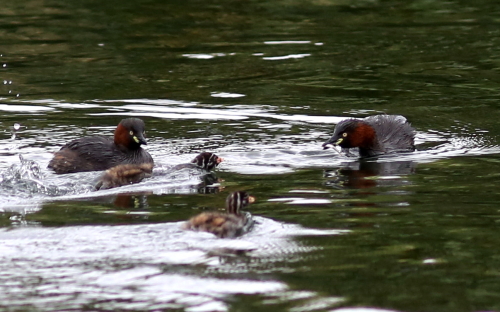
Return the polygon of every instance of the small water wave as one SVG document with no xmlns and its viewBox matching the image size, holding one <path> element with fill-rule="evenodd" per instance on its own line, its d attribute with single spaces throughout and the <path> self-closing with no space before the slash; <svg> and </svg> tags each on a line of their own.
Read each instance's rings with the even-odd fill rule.
<svg viewBox="0 0 500 312">
<path fill-rule="evenodd" d="M 207 173 L 195 168 L 185 168 L 178 170 L 169 170 L 175 163 L 165 166 L 159 165 L 154 169 L 152 178 L 146 180 L 141 183 L 113 189 L 96 191 L 94 186 L 103 172 L 88 172 L 58 175 L 42 168 L 36 161 L 24 159 L 20 154 L 20 162 L 12 165 L 0 175 L 0 190 L 4 194 L 4 199 L 0 204 L 0 211 L 34 212 L 40 210 L 42 202 L 51 201 L 85 199 L 111 196 L 121 194 L 133 193 L 138 194 L 177 194 L 210 193 L 217 192 L 219 186 L 217 176 L 213 173 Z"/>
<path fill-rule="evenodd" d="M 88 191 L 83 184 L 75 181 L 71 184 L 71 180 L 67 180 L 64 185 L 56 185 L 46 180 L 44 175 L 38 163 L 34 161 L 25 159 L 19 154 L 20 162 L 12 165 L 4 172 L 0 176 L 0 189 L 4 197 L 0 205 L 0 211 L 12 211 L 33 212 L 38 210 L 40 204 L 44 198 L 52 196 L 57 196 L 62 193 L 77 192 L 83 192 Z"/>
<path fill-rule="evenodd" d="M 331 302 L 315 293 L 293 292 L 285 283 L 272 278 L 250 279 L 235 278 L 235 273 L 262 272 L 269 273 L 276 261 L 297 261 L 306 253 L 319 248 L 305 245 L 293 239 L 294 236 L 311 235 L 337 235 L 349 232 L 339 230 L 307 229 L 297 225 L 280 223 L 266 218 L 256 217 L 257 224 L 251 232 L 236 239 L 219 239 L 208 233 L 185 231 L 181 229 L 181 222 L 157 224 L 116 226 L 84 226 L 53 228 L 42 228 L 28 227 L 9 230 L 0 230 L 0 270 L 6 274 L 0 275 L 0 302 L 9 302 L 10 307 L 32 307 L 42 310 L 65 309 L 78 309 L 84 306 L 105 309 L 128 309 L 131 305 L 140 310 L 154 310 L 172 308 L 192 309 L 198 311 L 228 311 L 225 299 L 228 295 L 247 294 L 260 294 L 278 302 L 295 297 L 312 302 L 330 302 L 330 306 L 339 302 L 339 297 Z M 79 300 L 65 300 L 77 296 Z M 276 265 L 275 270 L 280 271 L 282 267 Z M 98 306 L 93 306 L 98 299 Z"/>
<path fill-rule="evenodd" d="M 35 161 L 26 159 L 21 155 L 19 155 L 20 162 L 12 165 L 0 175 L 0 190 L 14 202 L 19 197 L 19 202 L 23 201 L 26 203 L 30 199 L 37 201 L 47 197 L 52 197 L 63 196 L 69 194 L 80 194 L 89 192 L 93 190 L 93 182 L 98 173 L 93 173 L 82 175 L 71 174 L 64 177 L 46 173 L 42 170 L 40 165 Z M 6 203 L 0 203 L 0 210 L 5 204 L 12 205 L 12 202 Z"/>
</svg>

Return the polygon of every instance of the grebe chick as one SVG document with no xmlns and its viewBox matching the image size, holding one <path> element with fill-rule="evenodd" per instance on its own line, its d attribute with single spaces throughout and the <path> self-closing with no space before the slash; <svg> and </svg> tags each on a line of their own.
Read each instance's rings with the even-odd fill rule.
<svg viewBox="0 0 500 312">
<path fill-rule="evenodd" d="M 213 212 L 205 212 L 193 217 L 183 225 L 184 229 L 189 230 L 209 232 L 214 234 L 218 237 L 223 238 L 233 238 L 248 232 L 253 223 L 250 213 L 239 211 L 255 201 L 255 197 L 249 196 L 248 192 L 241 191 L 230 193 L 226 200 L 226 207 L 227 213 Z"/>
<path fill-rule="evenodd" d="M 185 163 L 177 165 L 168 169 L 169 172 L 178 170 L 186 168 L 197 168 L 202 169 L 207 171 L 211 171 L 217 167 L 220 163 L 225 160 L 221 157 L 220 157 L 213 153 L 207 152 L 202 152 L 195 157 L 190 163 Z"/>
<path fill-rule="evenodd" d="M 122 186 L 141 182 L 144 179 L 152 176 L 153 163 L 143 163 L 141 164 L 126 164 L 118 165 L 107 170 L 105 172 L 100 178 L 95 187 L 97 190 L 108 189 Z M 187 167 L 190 168 L 200 168 L 209 171 L 215 168 L 223 159 L 212 153 L 204 152 L 195 157 L 190 163 L 185 164 L 181 164 L 169 169 L 168 172 L 169 172 Z M 155 173 L 162 175 L 161 171 Z"/>
<path fill-rule="evenodd" d="M 76 139 L 66 144 L 57 152 L 47 166 L 59 174 L 80 172 L 105 170 L 121 164 L 133 164 L 154 163 L 152 157 L 148 152 L 141 148 L 141 144 L 147 145 L 144 135 L 144 130 L 145 126 L 143 120 L 136 118 L 129 118 L 121 120 L 114 133 L 114 139 L 102 136 L 93 136 Z"/>
<path fill-rule="evenodd" d="M 99 190 L 109 189 L 122 186 L 141 182 L 144 178 L 148 178 L 152 176 L 153 163 L 144 163 L 142 164 L 124 164 L 113 167 L 105 171 L 105 172 L 100 178 L 98 182 L 95 186 L 96 189 Z"/>
<path fill-rule="evenodd" d="M 210 171 L 216 168 L 224 159 L 220 157 L 213 153 L 207 152 L 202 152 L 194 158 L 191 162 L 192 163 L 196 165 L 197 167 L 205 170 Z"/>
<path fill-rule="evenodd" d="M 359 147 L 360 157 L 370 157 L 393 153 L 415 151 L 414 143 L 415 131 L 408 122 L 405 117 L 398 115 L 376 115 L 367 117 L 363 119 L 349 119 L 341 121 L 335 128 L 333 136 L 326 142 L 322 145 L 326 150 L 329 145 L 337 145 L 344 149 Z"/>
</svg>

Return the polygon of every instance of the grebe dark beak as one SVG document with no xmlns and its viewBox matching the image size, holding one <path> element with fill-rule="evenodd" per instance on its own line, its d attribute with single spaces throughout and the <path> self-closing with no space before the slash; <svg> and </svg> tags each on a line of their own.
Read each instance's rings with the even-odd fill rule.
<svg viewBox="0 0 500 312">
<path fill-rule="evenodd" d="M 147 141 L 146 140 L 142 134 L 138 134 L 140 135 L 133 136 L 133 140 L 137 143 L 140 144 L 147 145 Z"/>
<path fill-rule="evenodd" d="M 340 138 L 334 142 L 334 137 L 333 137 L 330 139 L 322 145 L 323 149 L 325 150 L 330 148 L 334 149 L 337 153 L 341 154 L 341 152 L 335 147 L 338 146 L 343 140 L 343 138 Z"/>
<path fill-rule="evenodd" d="M 322 146 L 324 150 L 331 148 L 329 147 L 334 147 L 332 146 L 334 145 L 328 142 L 327 142 L 322 145 Z"/>
<path fill-rule="evenodd" d="M 343 140 L 343 138 L 338 138 L 340 139 L 335 140 L 335 137 L 332 137 L 326 142 L 322 145 L 323 149 L 325 150 L 331 147 L 333 148 L 336 144 L 338 146 Z"/>
</svg>

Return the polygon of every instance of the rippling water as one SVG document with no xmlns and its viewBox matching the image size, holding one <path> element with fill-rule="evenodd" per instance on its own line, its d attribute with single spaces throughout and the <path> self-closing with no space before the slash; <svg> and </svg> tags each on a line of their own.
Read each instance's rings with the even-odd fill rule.
<svg viewBox="0 0 500 312">
<path fill-rule="evenodd" d="M 0 194 L 0 310 L 38 310 L 335 311 L 498 311 L 498 214 L 499 128 L 496 115 L 499 94 L 496 82 L 498 48 L 497 3 L 490 1 L 331 1 L 179 3 L 149 2 L 36 2 L 3 4 L 1 33 L 4 43 L 0 49 L 0 112 Z M 53 152 L 74 138 L 96 134 L 111 135 L 119 121 L 132 115 L 146 121 L 148 148 L 156 163 L 153 177 L 135 185 L 95 192 L 93 188 L 101 172 L 56 175 L 46 168 Z M 365 161 L 320 148 L 333 132 L 334 125 L 345 118 L 358 118 L 381 113 L 405 115 L 417 130 L 417 151 Z M 181 223 L 199 212 L 221 208 L 228 193 L 245 189 L 258 199 L 249 209 L 258 223 L 251 232 L 236 239 L 217 239 L 210 234 L 181 231 Z M 168 167 L 188 162 L 201 151 L 215 152 L 226 160 L 210 175 L 190 168 L 169 173 Z"/>
<path fill-rule="evenodd" d="M 284 296 L 300 295 L 300 290 L 294 294 L 285 283 L 271 279 L 208 278 L 203 276 L 212 273 L 241 274 L 280 271 L 280 267 L 272 268 L 274 261 L 300 261 L 301 254 L 318 248 L 305 246 L 292 240 L 293 235 L 338 235 L 347 231 L 306 230 L 296 226 L 281 224 L 265 218 L 256 218 L 257 225 L 255 231 L 241 239 L 217 239 L 211 234 L 182 231 L 179 222 L 151 225 L 129 226 L 95 226 L 51 228 L 29 228 L 22 230 L 3 231 L 1 251 L 3 260 L 14 260 L 18 269 L 25 266 L 26 270 L 13 270 L 11 261 L 2 261 L 6 266 L 1 270 L 11 272 L 1 276 L 2 292 L 2 302 L 45 309 L 71 309 L 87 305 L 105 309 L 129 309 L 132 300 L 134 309 L 183 308 L 194 308 L 204 310 L 218 310 L 227 308 L 224 299 L 230 294 L 262 294 L 274 299 Z M 32 293 L 48 299 L 33 303 Z M 315 297 L 310 292 L 307 297 Z M 78 299 L 73 301 L 76 294 Z"/>
</svg>

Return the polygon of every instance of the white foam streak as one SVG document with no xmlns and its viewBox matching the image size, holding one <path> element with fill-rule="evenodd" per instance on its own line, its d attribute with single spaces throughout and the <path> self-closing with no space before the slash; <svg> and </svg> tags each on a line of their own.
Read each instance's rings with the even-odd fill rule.
<svg viewBox="0 0 500 312">
<path fill-rule="evenodd" d="M 278 45 L 295 44 L 309 44 L 312 42 L 310 41 L 295 41 L 287 40 L 289 41 L 283 40 L 285 41 L 265 41 L 264 44 L 271 45 Z"/>
<path fill-rule="evenodd" d="M 24 105 L 3 104 L 0 104 L 0 110 L 2 111 L 15 112 L 32 112 L 30 113 L 37 112 L 42 112 L 54 110 L 54 108 L 52 108 L 44 106 Z"/>
<path fill-rule="evenodd" d="M 268 57 L 264 57 L 261 59 L 268 60 L 283 60 L 294 59 L 298 59 L 308 57 L 312 55 L 310 54 L 292 54 L 288 55 L 280 56 Z"/>
</svg>

